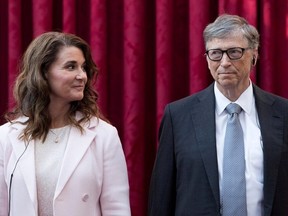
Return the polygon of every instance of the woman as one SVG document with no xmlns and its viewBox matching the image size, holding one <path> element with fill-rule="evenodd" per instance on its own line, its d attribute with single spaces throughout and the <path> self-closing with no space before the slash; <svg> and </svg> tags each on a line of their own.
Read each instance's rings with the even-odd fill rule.
<svg viewBox="0 0 288 216">
<path fill-rule="evenodd" d="M 117 215 L 130 216 L 128 176 L 125 159 L 117 130 L 102 118 L 96 102 L 98 97 L 97 93 L 92 88 L 98 72 L 87 43 L 75 35 L 56 32 L 48 32 L 39 36 L 30 44 L 23 57 L 20 73 L 15 83 L 14 92 L 16 103 L 15 109 L 6 115 L 8 122 L 0 127 L 0 216 L 53 216 L 96 216 Z"/>
</svg>

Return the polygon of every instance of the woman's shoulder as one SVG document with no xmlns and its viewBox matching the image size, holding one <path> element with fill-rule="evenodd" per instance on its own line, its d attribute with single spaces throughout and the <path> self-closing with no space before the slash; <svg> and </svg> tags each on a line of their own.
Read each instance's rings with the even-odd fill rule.
<svg viewBox="0 0 288 216">
<path fill-rule="evenodd" d="M 20 117 L 19 117 L 13 120 L 7 122 L 1 125 L 0 127 L 1 131 L 3 127 L 3 129 L 10 128 L 17 128 L 21 127 L 22 128 L 26 121 L 27 121 L 28 117 L 22 116 Z"/>
<path fill-rule="evenodd" d="M 26 126 L 25 123 L 26 122 L 28 118 L 26 117 L 20 117 L 16 119 L 11 121 L 12 122 L 7 122 L 1 125 L 0 128 L 0 138 L 3 139 L 7 139 L 5 138 L 8 134 L 16 132 L 15 133 L 17 134 L 21 132 L 25 127 Z"/>
<path fill-rule="evenodd" d="M 15 131 L 14 126 L 11 122 L 7 122 L 3 124 L 0 127 L 0 142 L 4 141 L 2 142 L 5 142 L 6 141 L 8 136 L 11 132 Z"/>
<path fill-rule="evenodd" d="M 9 127 L 10 129 L 12 124 L 9 122 L 7 122 L 5 123 L 0 126 L 0 133 L 7 131 L 8 132 L 9 131 Z"/>
<path fill-rule="evenodd" d="M 105 132 L 112 131 L 117 131 L 116 127 L 114 126 L 109 122 L 103 119 L 97 117 L 93 117 L 90 119 L 89 126 L 87 126 L 91 129 L 94 129 L 99 131 L 100 130 L 107 131 Z"/>
</svg>

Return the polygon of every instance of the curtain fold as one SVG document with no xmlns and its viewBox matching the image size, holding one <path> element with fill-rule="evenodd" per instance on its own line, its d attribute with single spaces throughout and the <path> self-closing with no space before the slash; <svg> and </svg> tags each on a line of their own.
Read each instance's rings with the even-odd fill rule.
<svg viewBox="0 0 288 216">
<path fill-rule="evenodd" d="M 133 181 L 133 176 L 143 176 L 143 170 L 145 170 L 144 156 L 146 156 L 140 152 L 145 152 L 145 136 L 147 135 L 137 128 L 145 128 L 145 90 L 148 86 L 145 82 L 145 73 L 147 72 L 145 69 L 145 49 L 146 45 L 145 36 L 145 1 L 124 0 L 124 19 L 123 34 L 124 32 L 123 49 L 124 56 L 123 63 L 123 78 L 122 82 L 123 88 L 123 95 L 121 95 L 123 101 L 122 105 L 123 109 L 123 119 L 125 122 L 122 127 L 124 132 L 122 141 L 128 144 L 123 146 L 128 161 L 135 161 L 132 163 L 128 163 L 129 177 L 132 181 L 130 181 L 130 187 L 137 190 L 131 190 L 130 197 L 133 202 L 140 203 L 144 201 L 144 200 L 140 194 L 144 194 L 145 190 L 143 187 L 139 187 L 139 185 L 144 185 L 144 178 L 138 178 L 137 181 Z M 138 207 L 140 211 L 144 211 L 144 209 L 139 208 L 140 206 Z M 129 130 L 129 134 L 125 132 Z"/>
<path fill-rule="evenodd" d="M 251 79 L 262 88 L 271 92 L 288 98 L 287 73 L 288 63 L 288 4 L 286 0 L 241 0 L 235 1 L 217 0 L 213 1 L 183 0 L 50 0 L 0 0 L 0 112 L 2 116 L 7 109 L 13 107 L 12 88 L 18 69 L 18 61 L 33 38 L 46 31 L 62 31 L 76 34 L 84 39 L 90 44 L 93 57 L 98 66 L 100 73 L 95 87 L 99 94 L 99 104 L 104 114 L 118 130 L 123 146 L 127 162 L 130 186 L 130 195 L 132 212 L 133 216 L 146 216 L 149 183 L 157 148 L 157 134 L 164 108 L 167 103 L 189 95 L 206 87 L 212 82 L 212 78 L 207 67 L 202 33 L 206 25 L 214 20 L 219 14 L 226 13 L 236 14 L 244 17 L 260 31 L 260 56 L 256 66 L 251 75 Z M 5 121 L 1 118 L 1 124 Z"/>
</svg>

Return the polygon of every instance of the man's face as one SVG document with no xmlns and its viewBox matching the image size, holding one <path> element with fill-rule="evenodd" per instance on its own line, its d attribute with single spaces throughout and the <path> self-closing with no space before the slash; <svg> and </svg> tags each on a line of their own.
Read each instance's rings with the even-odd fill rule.
<svg viewBox="0 0 288 216">
<path fill-rule="evenodd" d="M 257 58 L 257 50 L 249 48 L 247 39 L 242 36 L 241 32 L 238 33 L 240 34 L 234 33 L 229 36 L 225 38 L 215 38 L 207 42 L 206 46 L 207 50 L 214 49 L 226 50 L 237 47 L 246 49 L 243 52 L 243 56 L 236 60 L 232 60 L 228 57 L 227 53 L 223 53 L 222 59 L 218 61 L 214 61 L 210 60 L 208 56 L 206 58 L 210 72 L 217 84 L 218 89 L 223 93 L 232 90 L 241 93 L 249 86 L 249 80 L 253 57 Z M 229 53 L 233 58 L 233 50 Z"/>
</svg>

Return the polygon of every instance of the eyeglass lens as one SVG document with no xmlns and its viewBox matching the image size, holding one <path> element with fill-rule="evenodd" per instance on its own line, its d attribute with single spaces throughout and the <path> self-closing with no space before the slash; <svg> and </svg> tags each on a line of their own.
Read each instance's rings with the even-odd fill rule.
<svg viewBox="0 0 288 216">
<path fill-rule="evenodd" d="M 211 60 L 218 61 L 220 61 L 222 58 L 224 53 L 226 53 L 231 60 L 235 60 L 240 59 L 243 55 L 244 48 L 231 48 L 227 50 L 215 49 L 208 50 L 207 52 L 206 52 L 208 56 Z"/>
</svg>

